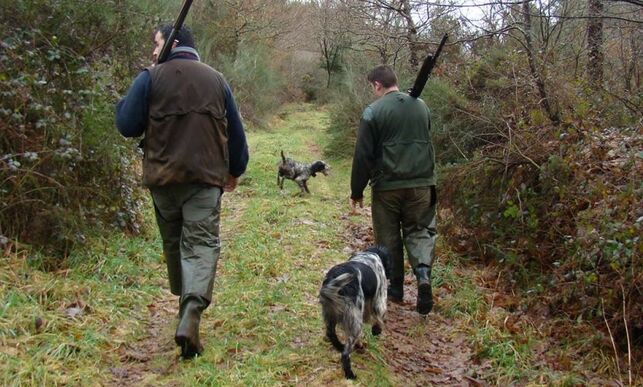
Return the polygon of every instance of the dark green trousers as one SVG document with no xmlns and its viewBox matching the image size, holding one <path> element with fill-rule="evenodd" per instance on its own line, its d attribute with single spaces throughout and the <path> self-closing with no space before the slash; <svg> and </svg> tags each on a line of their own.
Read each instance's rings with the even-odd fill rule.
<svg viewBox="0 0 643 387">
<path fill-rule="evenodd" d="M 389 249 L 393 261 L 391 269 L 391 282 L 401 284 L 404 276 L 404 247 L 413 270 L 420 264 L 432 267 L 437 236 L 436 221 L 436 207 L 435 186 L 428 187 L 410 188 L 372 192 L 372 213 L 373 227 L 376 243 L 383 245 Z"/>
<path fill-rule="evenodd" d="M 175 185 L 150 188 L 155 207 L 156 218 L 163 243 L 163 248 L 166 261 L 171 292 L 181 297 L 180 303 L 182 307 L 186 300 L 192 298 L 201 302 L 205 308 L 211 303 L 213 287 L 220 250 L 219 229 L 221 196 L 222 190 L 218 187 L 190 184 Z"/>
</svg>

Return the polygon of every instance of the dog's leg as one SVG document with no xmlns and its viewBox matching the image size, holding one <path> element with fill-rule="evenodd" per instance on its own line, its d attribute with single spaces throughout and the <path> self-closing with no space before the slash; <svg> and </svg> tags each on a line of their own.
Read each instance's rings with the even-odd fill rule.
<svg viewBox="0 0 643 387">
<path fill-rule="evenodd" d="M 307 190 L 307 188 L 305 186 L 305 181 L 300 180 L 296 180 L 296 182 L 298 185 L 301 191 L 302 196 Z"/>
<path fill-rule="evenodd" d="M 353 307 L 349 307 L 343 321 L 343 328 L 346 334 L 347 341 L 341 356 L 342 367 L 346 378 L 349 379 L 356 379 L 356 376 L 352 370 L 350 358 L 350 354 L 354 350 L 356 345 L 360 340 L 362 329 L 364 304 L 363 303 L 364 296 L 360 288 L 360 294 L 355 305 Z"/>
<path fill-rule="evenodd" d="M 347 342 L 342 353 L 341 358 L 342 366 L 346 379 L 356 379 L 356 376 L 352 370 L 350 356 L 359 340 L 359 336 L 361 333 L 361 323 L 354 323 L 353 326 L 358 326 L 358 330 L 354 330 L 347 334 Z"/>
<path fill-rule="evenodd" d="M 307 186 L 307 181 L 304 180 L 302 183 L 303 183 L 303 187 L 306 193 L 310 193 L 310 192 Z"/>
<path fill-rule="evenodd" d="M 378 336 L 382 331 L 384 324 L 384 316 L 380 316 L 376 312 L 374 318 L 375 321 L 372 326 L 372 330 L 371 331 L 373 335 L 374 336 Z"/>
<path fill-rule="evenodd" d="M 334 322 L 327 321 L 326 324 L 326 336 L 333 346 L 337 351 L 342 352 L 344 349 L 344 345 L 341 343 L 336 334 L 336 323 Z"/>
<path fill-rule="evenodd" d="M 374 321 L 372 328 L 372 333 L 375 337 L 381 333 L 384 326 L 384 319 L 386 312 L 386 295 L 378 297 L 373 303 L 372 308 L 372 318 Z"/>
</svg>

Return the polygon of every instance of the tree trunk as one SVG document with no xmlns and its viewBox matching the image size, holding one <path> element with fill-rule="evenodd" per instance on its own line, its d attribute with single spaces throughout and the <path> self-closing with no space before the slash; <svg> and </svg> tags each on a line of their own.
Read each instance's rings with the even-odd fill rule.
<svg viewBox="0 0 643 387">
<path fill-rule="evenodd" d="M 637 70 L 638 59 L 640 55 L 639 44 L 637 41 L 635 36 L 631 36 L 629 40 L 631 51 L 631 59 L 627 68 L 625 76 L 625 90 L 630 93 L 633 89 L 632 86 L 632 81 L 634 78 L 636 88 L 637 90 L 640 86 L 639 82 L 635 79 L 634 75 L 637 73 L 636 68 Z"/>
<path fill-rule="evenodd" d="M 410 4 L 408 0 L 402 0 L 401 5 L 401 11 L 402 15 L 406 21 L 407 27 L 407 39 L 408 41 L 410 54 L 409 61 L 411 68 L 415 73 L 418 69 L 419 64 L 418 55 L 417 32 L 417 28 L 413 20 L 411 12 L 411 8 Z"/>
<path fill-rule="evenodd" d="M 525 43 L 529 66 L 531 74 L 536 84 L 540 98 L 539 102 L 541 106 L 546 112 L 549 118 L 553 123 L 557 124 L 561 121 L 558 112 L 552 108 L 547 94 L 544 80 L 536 65 L 536 60 L 534 55 L 532 35 L 533 36 L 531 17 L 530 1 L 527 1 L 522 4 L 522 8 L 524 16 L 524 25 Z"/>
<path fill-rule="evenodd" d="M 603 39 L 603 21 L 602 17 L 603 13 L 603 5 L 602 0 L 588 0 L 588 16 L 589 16 L 587 28 L 588 61 L 587 68 L 590 82 L 595 85 L 601 85 L 603 78 L 603 68 L 604 56 L 602 47 Z"/>
<path fill-rule="evenodd" d="M 333 48 L 330 48 L 328 43 L 326 39 L 322 38 L 320 42 L 320 48 L 322 55 L 324 59 L 324 66 L 327 73 L 327 81 L 326 88 L 330 88 L 331 79 L 332 71 L 332 55 L 330 51 Z"/>
</svg>

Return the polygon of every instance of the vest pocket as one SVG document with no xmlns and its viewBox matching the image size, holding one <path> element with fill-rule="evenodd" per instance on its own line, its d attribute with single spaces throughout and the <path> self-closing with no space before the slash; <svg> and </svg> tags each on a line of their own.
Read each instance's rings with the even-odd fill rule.
<svg viewBox="0 0 643 387">
<path fill-rule="evenodd" d="M 427 177 L 431 177 L 433 168 L 430 147 L 428 141 L 417 140 L 413 141 L 407 141 L 387 142 L 383 144 L 383 169 L 384 175 L 394 180 L 403 179 L 409 179 Z"/>
</svg>

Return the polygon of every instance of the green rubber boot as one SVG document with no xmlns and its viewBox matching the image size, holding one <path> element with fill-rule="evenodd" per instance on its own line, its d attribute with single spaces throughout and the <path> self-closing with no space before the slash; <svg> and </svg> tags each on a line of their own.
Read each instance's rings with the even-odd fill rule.
<svg viewBox="0 0 643 387">
<path fill-rule="evenodd" d="M 199 301 L 190 299 L 186 303 L 182 309 L 181 318 L 175 334 L 175 342 L 181 349 L 181 356 L 185 359 L 190 359 L 202 353 L 203 349 L 199 337 L 199 327 L 201 315 L 203 307 Z"/>
<path fill-rule="evenodd" d="M 433 305 L 432 293 L 431 278 L 431 268 L 427 266 L 423 265 L 419 265 L 415 270 L 418 286 L 417 310 L 419 314 L 426 315 L 431 312 Z"/>
<path fill-rule="evenodd" d="M 399 304 L 403 303 L 403 277 L 398 279 L 391 279 L 390 284 L 387 290 L 387 299 L 392 302 Z"/>
</svg>

